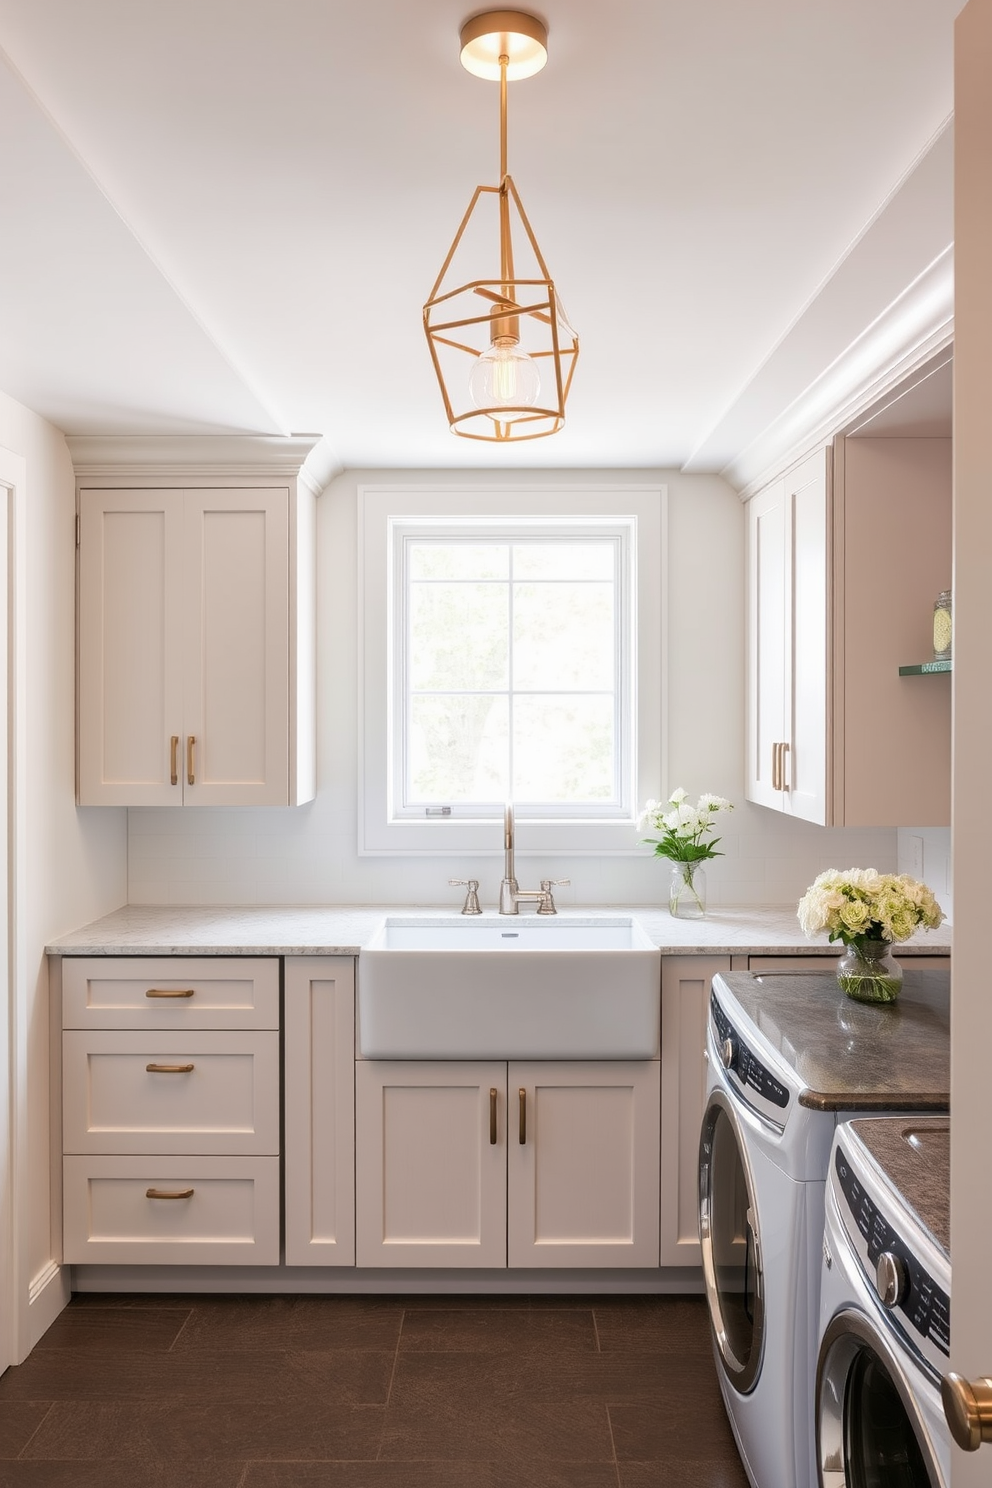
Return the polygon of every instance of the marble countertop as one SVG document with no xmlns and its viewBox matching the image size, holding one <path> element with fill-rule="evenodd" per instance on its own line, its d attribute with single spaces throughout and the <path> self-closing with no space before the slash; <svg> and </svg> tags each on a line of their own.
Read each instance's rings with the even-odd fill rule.
<svg viewBox="0 0 992 1488">
<path fill-rule="evenodd" d="M 950 1257 L 950 1123 L 948 1117 L 888 1118 L 855 1119 L 850 1125 L 852 1131 L 919 1221 L 948 1257 Z"/>
<path fill-rule="evenodd" d="M 748 971 L 724 973 L 719 978 L 727 1014 L 746 1039 L 748 1021 L 800 1081 L 799 1104 L 813 1110 L 865 1112 L 904 1111 L 947 1111 L 950 1102 L 949 1035 L 950 1009 L 950 971 L 915 969 L 905 958 L 903 988 L 895 1004 L 870 1006 L 850 1000 L 840 989 L 832 972 L 804 971 L 763 974 Z"/>
<path fill-rule="evenodd" d="M 357 955 L 387 916 L 451 918 L 458 908 L 403 906 L 353 906 L 195 907 L 127 905 L 96 921 L 53 940 L 45 949 L 55 955 Z M 609 906 L 561 910 L 558 917 L 580 922 L 603 914 L 633 914 L 653 942 L 666 954 L 795 954 L 835 956 L 840 948 L 823 941 L 808 941 L 799 928 L 794 905 L 713 909 L 701 920 L 674 919 L 665 907 Z M 937 931 L 918 935 L 898 948 L 899 957 L 950 954 L 950 932 L 946 926 Z M 505 919 L 491 912 L 480 920 L 505 924 Z"/>
</svg>

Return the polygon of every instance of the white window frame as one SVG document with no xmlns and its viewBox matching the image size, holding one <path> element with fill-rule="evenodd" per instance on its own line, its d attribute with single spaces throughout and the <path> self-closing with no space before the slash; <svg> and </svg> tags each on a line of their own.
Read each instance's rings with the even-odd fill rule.
<svg viewBox="0 0 992 1488">
<path fill-rule="evenodd" d="M 525 826 L 517 841 L 518 854 L 642 855 L 636 831 L 636 816 L 647 797 L 660 797 L 664 771 L 663 709 L 666 671 L 663 628 L 667 489 L 660 484 L 486 485 L 469 481 L 457 486 L 360 486 L 358 490 L 359 624 L 358 854 L 408 857 L 502 853 L 502 803 L 483 816 L 453 811 L 451 816 L 400 815 L 392 810 L 391 740 L 394 736 L 389 662 L 393 628 L 398 621 L 393 546 L 405 523 L 436 521 L 442 531 L 446 520 L 468 517 L 503 528 L 517 518 L 521 530 L 562 519 L 573 521 L 577 532 L 597 518 L 616 529 L 628 524 L 634 529 L 632 576 L 627 597 L 635 615 L 629 661 L 633 694 L 633 735 L 628 744 L 629 769 L 623 810 L 604 819 L 602 810 L 536 815 L 537 808 L 518 805 L 515 817 Z"/>
</svg>

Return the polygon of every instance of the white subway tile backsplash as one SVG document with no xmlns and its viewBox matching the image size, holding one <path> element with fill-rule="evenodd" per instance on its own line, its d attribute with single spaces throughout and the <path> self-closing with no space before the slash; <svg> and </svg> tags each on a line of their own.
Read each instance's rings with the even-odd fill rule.
<svg viewBox="0 0 992 1488">
<path fill-rule="evenodd" d="M 319 809 L 301 821 L 269 819 L 256 831 L 240 815 L 228 822 L 225 813 L 213 812 L 208 824 L 191 813 L 162 832 L 149 828 L 150 809 L 130 810 L 130 899 L 132 903 L 247 904 L 450 904 L 459 894 L 448 886 L 448 878 L 479 878 L 482 902 L 495 902 L 502 870 L 500 851 L 475 859 L 396 859 L 356 857 L 353 845 L 324 832 Z M 896 868 L 896 832 L 795 829 L 795 823 L 760 822 L 764 812 L 750 810 L 746 827 L 721 839 L 726 854 L 705 864 L 711 903 L 753 905 L 796 902 L 816 874 L 830 867 L 865 866 Z M 541 877 L 571 879 L 557 894 L 559 904 L 659 904 L 667 899 L 669 864 L 645 850 L 635 856 L 565 859 L 517 857 L 520 883 L 536 887 Z"/>
</svg>

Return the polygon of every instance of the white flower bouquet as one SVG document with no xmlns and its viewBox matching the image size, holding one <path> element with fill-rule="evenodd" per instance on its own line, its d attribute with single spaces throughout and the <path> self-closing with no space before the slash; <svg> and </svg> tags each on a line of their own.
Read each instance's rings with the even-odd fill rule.
<svg viewBox="0 0 992 1488">
<path fill-rule="evenodd" d="M 845 946 L 854 945 L 862 949 L 869 942 L 893 943 L 908 940 L 920 925 L 930 930 L 939 927 L 945 918 L 930 888 L 906 875 L 880 874 L 875 869 L 829 870 L 819 875 L 798 904 L 798 918 L 804 932 L 809 938 L 826 929 L 830 942 L 841 940 Z"/>
<path fill-rule="evenodd" d="M 730 800 L 711 794 L 703 794 L 695 806 L 688 804 L 686 790 L 679 788 L 673 792 L 666 804 L 649 799 L 638 819 L 638 829 L 651 828 L 663 834 L 659 837 L 641 839 L 647 844 L 653 844 L 655 855 L 666 857 L 675 862 L 694 863 L 720 855 L 716 850 L 716 843 L 721 839 L 704 840 L 715 830 L 716 818 L 720 813 L 734 809 Z"/>
</svg>

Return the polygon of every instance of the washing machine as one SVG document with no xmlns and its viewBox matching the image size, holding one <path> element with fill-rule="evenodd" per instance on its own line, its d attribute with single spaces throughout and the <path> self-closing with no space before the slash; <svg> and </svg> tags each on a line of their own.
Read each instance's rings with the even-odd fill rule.
<svg viewBox="0 0 992 1488">
<path fill-rule="evenodd" d="M 744 1467 L 754 1488 L 815 1488 L 817 1481 L 813 1417 L 825 1187 L 837 1122 L 863 1111 L 946 1111 L 949 1103 L 949 973 L 906 970 L 899 1005 L 885 1009 L 855 1005 L 840 992 L 832 969 L 824 972 L 728 973 L 713 977 L 708 1021 L 706 1098 L 699 1152 L 699 1224 L 705 1286 L 720 1389 Z"/>
<path fill-rule="evenodd" d="M 837 1127 L 826 1194 L 815 1411 L 818 1488 L 950 1488 L 951 1440 L 941 1401 L 940 1380 L 947 1368 L 950 1338 L 951 1272 L 949 1249 L 949 1121 L 890 1117 L 856 1121 Z"/>
</svg>

